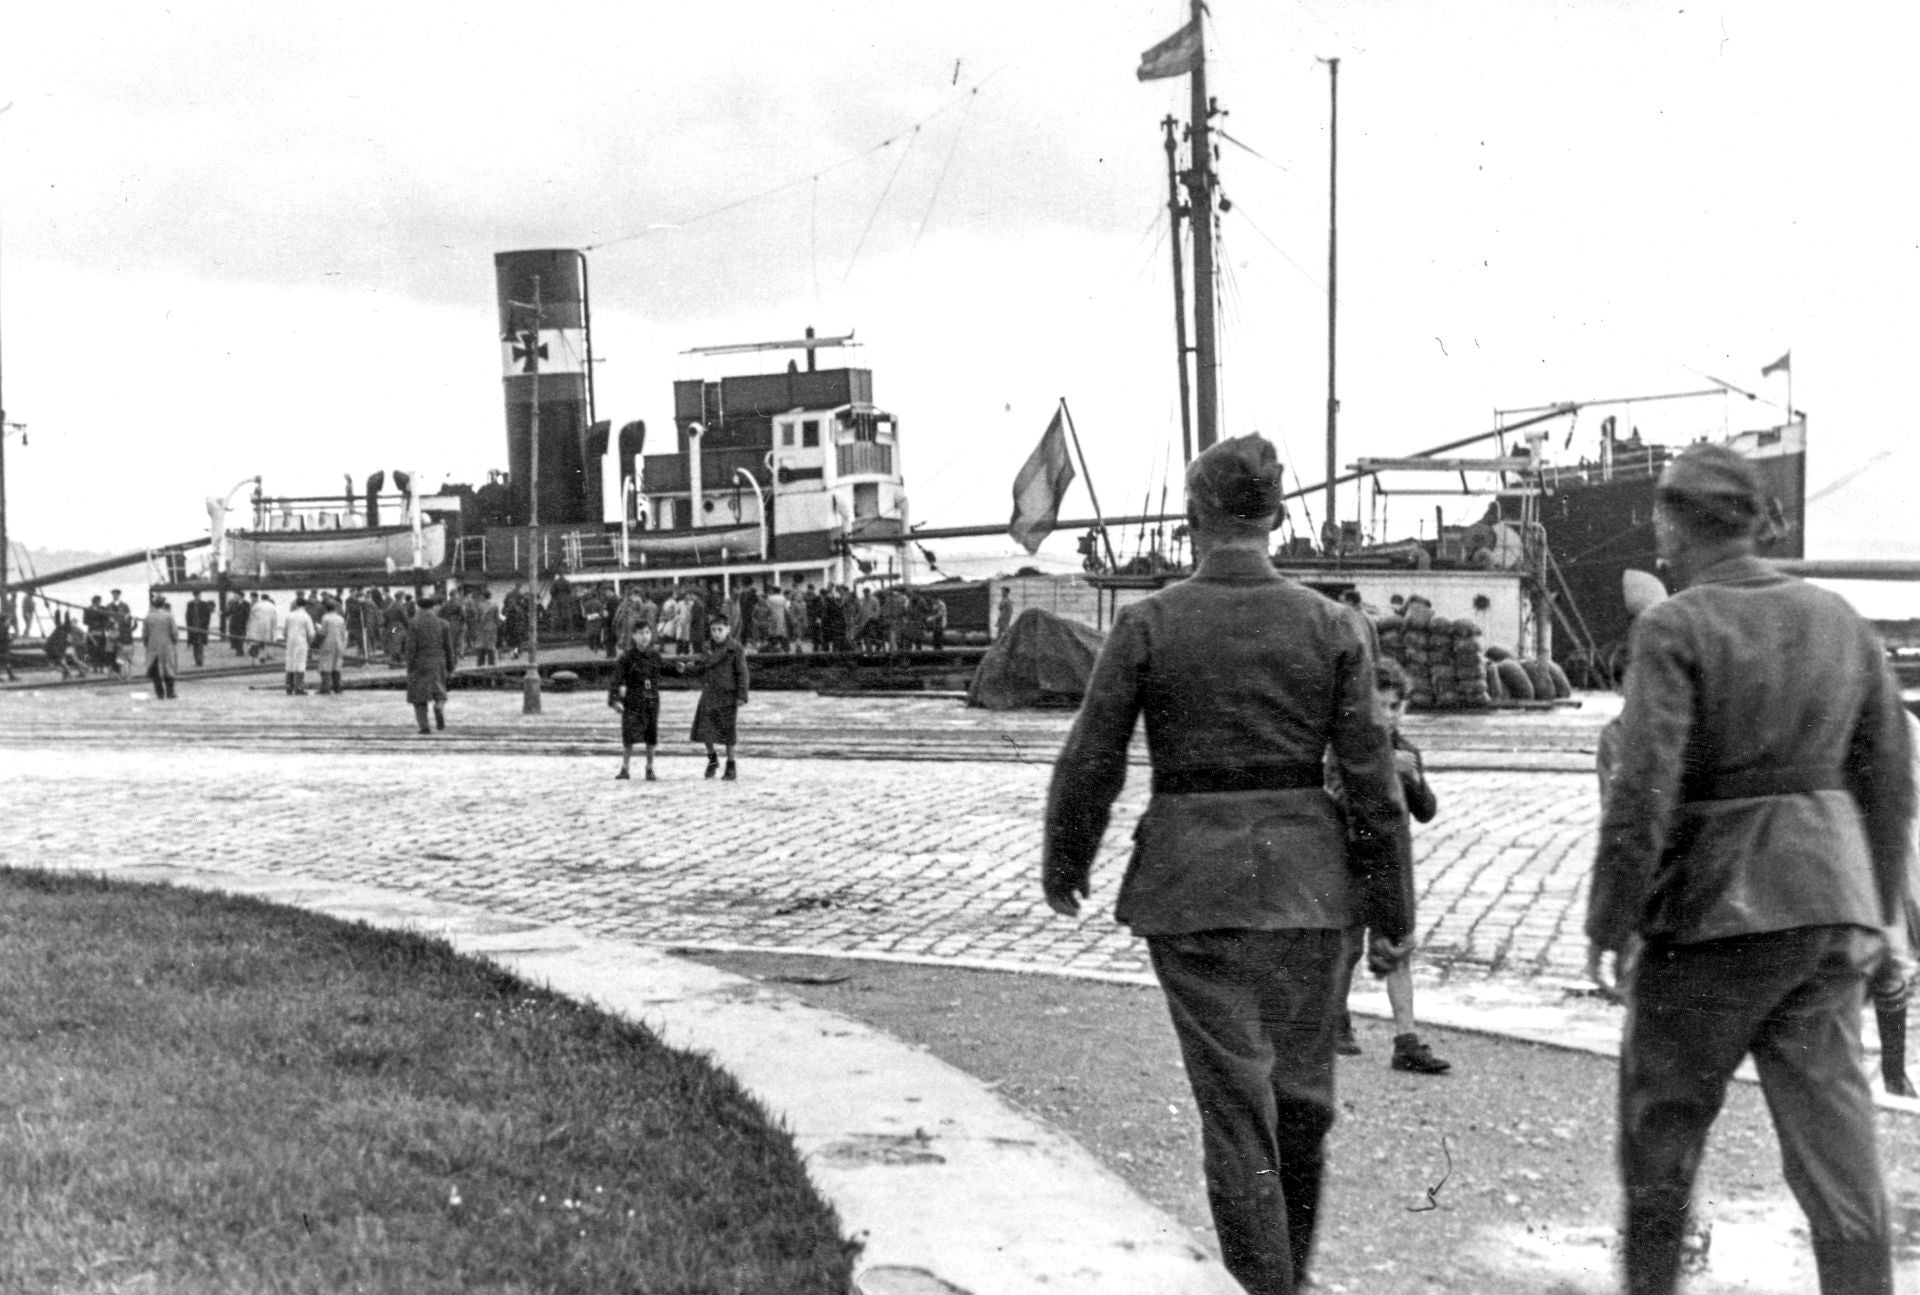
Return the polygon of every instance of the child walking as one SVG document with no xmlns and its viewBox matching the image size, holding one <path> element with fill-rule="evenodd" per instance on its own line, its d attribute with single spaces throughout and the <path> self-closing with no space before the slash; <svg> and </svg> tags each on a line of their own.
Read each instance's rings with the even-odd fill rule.
<svg viewBox="0 0 1920 1295">
<path fill-rule="evenodd" d="M 1411 818 L 1425 824 L 1437 814 L 1437 801 L 1426 780 L 1419 751 L 1402 735 L 1399 725 L 1405 710 L 1410 683 L 1399 663 L 1383 657 L 1375 666 L 1375 695 L 1389 729 L 1403 794 Z M 1420 1074 L 1444 1074 L 1452 1065 L 1434 1054 L 1415 1031 L 1411 960 L 1405 958 L 1384 978 L 1395 1029 L 1390 1068 Z M 1343 1009 L 1336 1050 L 1343 1055 L 1358 1055 L 1362 1050 L 1354 1038 L 1351 1015 L 1344 1008 L 1353 973 L 1367 942 L 1364 927 L 1349 930 L 1347 957 L 1336 997 Z M 1401 874 L 1411 879 L 1412 836 L 1409 819 L 1402 817 L 1397 830 L 1397 847 L 1405 864 Z"/>
<path fill-rule="evenodd" d="M 616 663 L 608 698 L 608 705 L 620 711 L 623 755 L 615 780 L 630 780 L 630 757 L 636 744 L 644 748 L 644 780 L 655 781 L 654 758 L 658 732 L 660 656 L 653 643 L 653 629 L 643 622 L 635 621 L 629 636 L 629 641 Z"/>
</svg>

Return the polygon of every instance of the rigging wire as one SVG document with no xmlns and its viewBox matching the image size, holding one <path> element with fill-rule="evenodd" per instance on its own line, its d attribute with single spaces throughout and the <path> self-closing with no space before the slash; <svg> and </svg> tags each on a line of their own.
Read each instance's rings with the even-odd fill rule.
<svg viewBox="0 0 1920 1295">
<path fill-rule="evenodd" d="M 812 277 L 816 314 L 821 310 L 821 297 L 819 279 L 819 265 L 817 235 L 818 201 L 819 193 L 819 177 L 817 173 L 812 179 L 812 199 L 810 211 L 810 253 L 812 268 Z"/>
<path fill-rule="evenodd" d="M 1884 460 L 1894 456 L 1902 447 L 1895 447 L 1882 450 L 1857 467 L 1845 473 L 1803 500 L 1803 505 L 1809 505 L 1837 491 L 1850 483 Z"/>
<path fill-rule="evenodd" d="M 1143 277 L 1151 273 L 1154 262 L 1160 255 L 1170 231 L 1170 221 L 1166 227 L 1160 223 L 1166 218 L 1163 211 L 1156 216 L 1153 231 L 1155 235 L 1153 244 L 1146 252 L 1136 272 L 1136 277 Z"/>
<path fill-rule="evenodd" d="M 1236 202 L 1232 214 L 1245 222 L 1257 235 L 1277 252 L 1291 266 L 1324 296 L 1327 291 L 1326 285 L 1297 261 L 1256 223 L 1246 214 L 1243 206 Z"/>
<path fill-rule="evenodd" d="M 1220 127 L 1216 126 L 1211 129 L 1215 134 L 1259 160 L 1291 177 L 1295 176 L 1294 172 L 1284 164 L 1268 158 L 1250 145 L 1238 139 Z"/>
<path fill-rule="evenodd" d="M 850 259 L 841 283 L 843 288 L 856 267 L 868 237 L 905 162 L 919 136 L 920 129 L 917 125 L 910 134 L 906 145 L 901 151 L 895 166 L 877 200 L 866 225 Z"/>
<path fill-rule="evenodd" d="M 971 97 L 1005 70 L 1010 63 L 1003 64 L 980 78 L 964 91 L 951 96 L 939 107 L 907 128 L 907 132 L 897 132 L 869 147 L 844 157 L 826 167 L 677 221 L 653 225 L 633 233 L 581 245 L 581 251 L 594 251 L 648 237 L 664 229 L 676 229 L 702 222 L 779 194 L 844 168 L 892 145 L 905 133 L 917 134 L 920 129 L 944 114 L 957 104 L 970 103 Z"/>
<path fill-rule="evenodd" d="M 948 151 L 935 184 L 915 237 L 913 248 L 917 249 L 934 209 L 955 155 L 978 91 L 977 86 L 969 95 Z"/>
</svg>

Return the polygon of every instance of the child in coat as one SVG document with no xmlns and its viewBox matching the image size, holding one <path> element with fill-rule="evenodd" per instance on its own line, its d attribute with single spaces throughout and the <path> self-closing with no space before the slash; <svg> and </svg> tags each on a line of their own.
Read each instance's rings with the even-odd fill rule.
<svg viewBox="0 0 1920 1295">
<path fill-rule="evenodd" d="M 1405 710 L 1410 683 L 1397 662 L 1382 657 L 1375 666 L 1375 696 L 1390 730 L 1396 768 L 1410 817 L 1424 824 L 1437 814 L 1437 801 L 1426 780 L 1419 751 L 1400 732 L 1399 724 Z M 1450 1063 L 1436 1056 L 1415 1031 L 1411 961 L 1404 959 L 1384 978 L 1395 1030 L 1390 1068 L 1421 1074 L 1444 1074 L 1451 1069 Z M 1367 944 L 1365 928 L 1349 931 L 1347 959 L 1336 1000 L 1344 1007 L 1353 972 Z M 1342 1055 L 1357 1055 L 1362 1051 L 1353 1035 L 1351 1017 L 1343 1011 L 1336 1048 Z M 1403 817 L 1397 831 L 1397 847 L 1407 865 L 1402 874 L 1411 880 L 1412 839 L 1410 822 Z"/>
<path fill-rule="evenodd" d="M 724 746 L 726 758 L 723 781 L 737 780 L 737 768 L 734 756 L 738 708 L 748 701 L 749 675 L 743 647 L 730 636 L 731 628 L 727 616 L 716 613 L 709 623 L 710 647 L 691 667 L 701 676 L 702 687 L 689 740 L 705 744 L 707 755 L 705 777 L 713 779 L 720 768 L 716 746 Z"/>
<path fill-rule="evenodd" d="M 630 631 L 628 644 L 615 665 L 607 705 L 621 712 L 622 760 L 614 779 L 630 780 L 630 760 L 635 745 L 643 746 L 645 759 L 644 780 L 655 781 L 654 758 L 658 732 L 660 656 L 653 643 L 653 629 L 643 621 L 635 621 Z"/>
</svg>

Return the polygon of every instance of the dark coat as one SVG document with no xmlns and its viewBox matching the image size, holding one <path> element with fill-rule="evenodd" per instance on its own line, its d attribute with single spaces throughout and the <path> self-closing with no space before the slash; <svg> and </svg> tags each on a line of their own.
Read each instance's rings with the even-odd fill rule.
<svg viewBox="0 0 1920 1295">
<path fill-rule="evenodd" d="M 1373 657 L 1353 617 L 1337 604 L 1277 573 L 1264 553 L 1229 549 L 1211 552 L 1192 577 L 1123 609 L 1098 659 L 1082 707 L 1055 765 L 1046 816 L 1042 883 L 1049 895 L 1065 897 L 1085 885 L 1127 770 L 1132 733 L 1143 714 L 1156 789 L 1137 830 L 1115 915 L 1141 936 L 1178 935 L 1218 929 L 1337 929 L 1361 924 L 1398 941 L 1414 927 L 1396 834 L 1406 815 L 1388 732 L 1374 700 Z M 1322 758 L 1328 751 L 1345 788 L 1345 815 L 1322 785 Z"/>
<path fill-rule="evenodd" d="M 729 638 L 726 642 L 705 652 L 694 666 L 701 679 L 702 689 L 689 739 L 695 742 L 732 745 L 736 742 L 737 708 L 748 701 L 749 674 L 744 650 L 736 639 Z"/>
<path fill-rule="evenodd" d="M 417 706 L 447 700 L 447 680 L 457 664 L 452 626 L 432 610 L 418 610 L 407 625 L 402 652 L 407 672 L 407 701 Z"/>
<path fill-rule="evenodd" d="M 1823 924 L 1883 928 L 1901 915 L 1909 831 L 1915 800 L 1906 717 L 1879 638 L 1839 595 L 1777 572 L 1757 557 L 1743 555 L 1709 566 L 1684 591 L 1643 612 L 1634 624 L 1630 673 L 1591 887 L 1586 933 L 1602 949 L 1622 949 L 1632 934 L 1682 945 Z"/>
<path fill-rule="evenodd" d="M 211 625 L 214 611 L 214 604 L 203 599 L 196 598 L 186 603 L 184 611 L 188 633 L 187 640 L 190 646 L 204 646 L 208 641 L 208 631 Z"/>
<path fill-rule="evenodd" d="M 626 746 L 643 745 L 651 747 L 657 744 L 659 703 L 658 683 L 661 670 L 661 657 L 652 647 L 641 653 L 629 645 L 615 663 L 608 702 L 620 707 L 622 714 L 622 741 Z"/>
<path fill-rule="evenodd" d="M 661 659 L 658 651 L 650 648 L 644 652 L 637 651 L 629 645 L 620 655 L 613 670 L 608 700 L 610 704 L 618 702 L 629 713 L 658 708 Z"/>
</svg>

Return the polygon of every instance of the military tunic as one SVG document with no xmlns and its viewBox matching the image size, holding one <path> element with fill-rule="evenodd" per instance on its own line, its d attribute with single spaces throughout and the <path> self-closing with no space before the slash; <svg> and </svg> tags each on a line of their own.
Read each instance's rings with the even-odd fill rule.
<svg viewBox="0 0 1920 1295">
<path fill-rule="evenodd" d="M 1773 1113 L 1788 1181 L 1806 1212 L 1825 1291 L 1878 1292 L 1887 1263 L 1887 1208 L 1874 1146 L 1872 1099 L 1859 1063 L 1863 976 L 1899 906 L 1913 793 L 1906 722 L 1879 640 L 1843 600 L 1747 555 L 1711 564 L 1680 594 L 1642 613 L 1635 625 L 1631 676 L 1605 803 L 1586 931 L 1597 947 L 1621 950 L 1635 937 L 1646 942 L 1632 974 L 1620 1081 L 1621 1157 L 1627 1196 L 1627 1268 L 1634 1290 L 1671 1291 L 1687 1197 L 1706 1136 L 1735 1067 L 1751 1052 Z"/>
<path fill-rule="evenodd" d="M 1137 828 L 1115 915 L 1145 939 L 1164 991 L 1201 1116 L 1209 1200 L 1226 1267 L 1250 1292 L 1288 1295 L 1304 1272 L 1316 1224 L 1325 1137 L 1333 1122 L 1333 1041 L 1344 927 L 1363 922 L 1398 940 L 1412 930 L 1413 912 L 1395 837 L 1404 809 L 1386 728 L 1373 701 L 1373 659 L 1355 619 L 1335 603 L 1277 574 L 1263 552 L 1230 548 L 1210 552 L 1192 577 L 1122 610 L 1095 666 L 1084 702 L 1056 764 L 1048 802 L 1041 880 L 1056 900 L 1084 887 L 1127 772 L 1130 737 L 1143 714 L 1155 791 Z M 1324 789 L 1323 756 L 1330 750 L 1347 790 L 1346 814 Z"/>
</svg>

